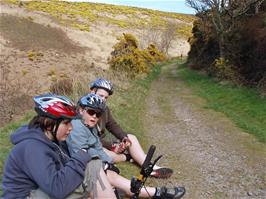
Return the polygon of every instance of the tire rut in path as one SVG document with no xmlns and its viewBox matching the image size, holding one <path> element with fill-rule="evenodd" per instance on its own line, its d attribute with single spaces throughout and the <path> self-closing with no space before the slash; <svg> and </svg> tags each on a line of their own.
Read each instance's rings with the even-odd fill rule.
<svg viewBox="0 0 266 199">
<path fill-rule="evenodd" d="M 222 114 L 203 108 L 205 101 L 193 94 L 176 75 L 177 68 L 177 64 L 171 64 L 162 68 L 162 72 L 159 78 L 152 83 L 149 95 L 146 101 L 145 130 L 150 144 L 155 144 L 157 148 L 155 156 L 160 154 L 164 154 L 163 158 L 159 161 L 159 166 L 167 166 L 173 168 L 174 172 L 173 176 L 169 179 L 161 180 L 150 179 L 148 183 L 155 185 L 185 185 L 187 192 L 184 198 L 199 199 L 234 198 L 266 198 L 266 145 L 258 142 L 254 137 L 243 132 L 238 128 L 227 118 Z"/>
</svg>

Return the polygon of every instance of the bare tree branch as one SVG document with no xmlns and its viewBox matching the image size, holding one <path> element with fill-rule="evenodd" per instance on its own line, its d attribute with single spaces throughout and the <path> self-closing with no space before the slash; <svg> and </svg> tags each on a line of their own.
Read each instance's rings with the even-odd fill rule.
<svg viewBox="0 0 266 199">
<path fill-rule="evenodd" d="M 234 21 L 239 17 L 248 13 L 253 6 L 255 15 L 258 12 L 259 8 L 264 1 L 265 0 L 186 0 L 186 4 L 192 8 L 196 10 L 197 14 L 203 19 L 204 13 L 210 16 L 210 20 L 214 27 L 217 35 L 217 39 L 220 47 L 220 57 L 223 57 L 224 53 L 224 41 L 227 33 L 231 30 L 234 25 Z"/>
</svg>

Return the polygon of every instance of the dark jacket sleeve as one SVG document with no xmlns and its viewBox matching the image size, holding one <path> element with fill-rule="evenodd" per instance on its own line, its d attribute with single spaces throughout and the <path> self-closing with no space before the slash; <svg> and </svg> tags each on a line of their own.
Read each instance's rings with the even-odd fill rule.
<svg viewBox="0 0 266 199">
<path fill-rule="evenodd" d="M 27 172 L 30 177 L 38 184 L 39 188 L 49 195 L 51 197 L 60 199 L 65 197 L 72 192 L 80 185 L 83 180 L 86 166 L 87 163 L 91 158 L 86 152 L 80 151 L 75 155 L 63 166 L 57 158 L 56 154 L 48 148 L 37 146 L 39 147 L 34 147 L 34 155 L 32 152 L 32 147 L 27 147 L 24 154 L 32 154 L 25 157 L 26 161 Z M 30 144 L 27 146 L 31 146 Z"/>
<path fill-rule="evenodd" d="M 104 148 L 108 149 L 109 150 L 113 149 L 112 148 L 112 142 L 110 141 L 108 141 L 101 137 L 100 140 Z"/>
<path fill-rule="evenodd" d="M 106 128 L 110 133 L 112 133 L 117 139 L 121 140 L 128 135 L 127 134 L 127 133 L 123 131 L 121 127 L 118 124 L 113 117 L 109 108 L 108 106 L 106 110 L 100 120 L 98 124 L 99 124 L 100 135 L 102 144 L 104 147 L 110 150 L 111 148 L 112 143 L 103 139 L 104 135 L 104 132 Z"/>
</svg>

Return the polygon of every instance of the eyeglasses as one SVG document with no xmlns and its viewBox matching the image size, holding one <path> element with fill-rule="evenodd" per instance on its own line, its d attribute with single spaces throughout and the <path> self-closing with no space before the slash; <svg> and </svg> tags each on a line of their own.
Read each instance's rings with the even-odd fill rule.
<svg viewBox="0 0 266 199">
<path fill-rule="evenodd" d="M 71 123 L 71 119 L 66 119 L 62 121 L 63 124 L 67 124 Z"/>
<path fill-rule="evenodd" d="M 86 110 L 88 114 L 92 116 L 96 114 L 96 117 L 99 118 L 102 114 L 102 112 L 96 111 L 92 109 L 88 109 Z"/>
</svg>

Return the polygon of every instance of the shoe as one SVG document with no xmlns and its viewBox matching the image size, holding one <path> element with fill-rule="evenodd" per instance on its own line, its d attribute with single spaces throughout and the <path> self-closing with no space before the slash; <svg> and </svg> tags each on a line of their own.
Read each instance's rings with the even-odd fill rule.
<svg viewBox="0 0 266 199">
<path fill-rule="evenodd" d="M 134 161 L 134 160 L 130 154 L 126 153 L 123 154 L 126 156 L 126 161 L 133 163 Z"/>
<path fill-rule="evenodd" d="M 153 197 L 153 199 L 180 199 L 183 195 L 184 197 L 185 192 L 186 192 L 184 187 L 174 187 L 172 188 L 160 187 L 155 188 L 157 189 L 156 193 Z"/>
<path fill-rule="evenodd" d="M 168 178 L 173 174 L 173 170 L 169 168 L 161 168 L 153 170 L 153 172 L 151 174 L 152 177 L 159 178 Z"/>
</svg>

